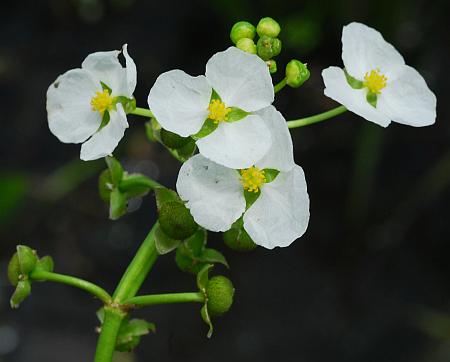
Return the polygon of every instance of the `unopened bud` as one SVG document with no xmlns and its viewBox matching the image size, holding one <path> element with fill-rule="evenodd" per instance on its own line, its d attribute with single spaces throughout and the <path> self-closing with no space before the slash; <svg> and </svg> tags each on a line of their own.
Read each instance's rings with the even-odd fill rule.
<svg viewBox="0 0 450 362">
<path fill-rule="evenodd" d="M 266 63 L 269 69 L 269 72 L 272 74 L 277 72 L 277 64 L 275 60 L 273 59 L 269 59 L 271 60 L 266 61 Z"/>
<path fill-rule="evenodd" d="M 11 298 L 10 301 L 11 308 L 15 308 L 14 309 L 18 308 L 22 301 L 26 299 L 31 293 L 31 285 L 30 280 L 26 279 L 24 280 L 20 280 L 17 285 L 16 289 Z"/>
<path fill-rule="evenodd" d="M 32 271 L 33 271 L 35 267 L 38 260 L 38 258 L 35 251 L 28 247 L 29 246 L 22 245 L 18 245 L 17 248 L 17 253 L 19 264 L 20 270 L 23 275 L 27 275 Z"/>
<path fill-rule="evenodd" d="M 10 282 L 13 286 L 17 286 L 21 272 L 17 252 L 16 252 L 11 259 L 8 265 L 8 271 L 7 269 L 8 278 Z"/>
<path fill-rule="evenodd" d="M 184 204 L 178 201 L 170 201 L 162 204 L 159 213 L 159 221 L 161 229 L 171 238 L 178 240 L 183 240 L 194 234 L 198 227 L 189 211 Z"/>
<path fill-rule="evenodd" d="M 218 316 L 223 314 L 229 310 L 233 302 L 234 288 L 232 282 L 227 278 L 223 276 L 213 276 L 208 282 L 206 288 L 207 302 L 208 312 L 213 316 Z"/>
<path fill-rule="evenodd" d="M 269 17 L 265 17 L 260 20 L 257 26 L 257 32 L 260 37 L 265 36 L 276 38 L 279 34 L 281 30 L 280 25 L 273 19 Z"/>
<path fill-rule="evenodd" d="M 178 149 L 186 145 L 192 139 L 189 137 L 182 137 L 178 135 L 175 133 L 168 131 L 164 129 L 161 129 L 160 133 L 161 139 L 165 146 L 172 149 Z"/>
<path fill-rule="evenodd" d="M 237 48 L 248 53 L 252 54 L 256 54 L 257 52 L 257 48 L 253 40 L 248 38 L 241 38 L 243 39 L 239 39 L 236 44 Z"/>
<path fill-rule="evenodd" d="M 280 39 L 267 36 L 263 35 L 265 36 L 261 36 L 257 43 L 257 52 L 258 54 L 262 59 L 266 61 L 278 55 L 281 51 L 282 45 Z"/>
<path fill-rule="evenodd" d="M 300 87 L 303 83 L 309 79 L 310 73 L 306 65 L 299 61 L 294 59 L 289 62 L 286 67 L 286 83 L 291 87 L 295 88 Z"/>
<path fill-rule="evenodd" d="M 236 23 L 235 23 L 232 28 L 230 33 L 230 37 L 233 43 L 236 44 L 241 39 L 245 38 L 252 39 L 255 37 L 256 33 L 255 28 L 251 23 L 244 21 L 240 21 Z"/>
</svg>

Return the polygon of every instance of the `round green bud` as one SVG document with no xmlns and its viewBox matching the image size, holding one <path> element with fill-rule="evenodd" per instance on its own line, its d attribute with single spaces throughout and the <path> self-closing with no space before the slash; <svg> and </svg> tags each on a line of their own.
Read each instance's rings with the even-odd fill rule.
<svg viewBox="0 0 450 362">
<path fill-rule="evenodd" d="M 10 301 L 11 308 L 15 308 L 14 309 L 18 308 L 22 301 L 28 297 L 31 293 L 31 284 L 29 280 L 22 280 L 18 282 L 16 289 L 11 298 Z"/>
<path fill-rule="evenodd" d="M 27 275 L 32 271 L 33 271 L 36 266 L 38 259 L 38 258 L 35 251 L 27 246 L 23 245 L 18 245 L 17 248 L 17 252 L 20 269 L 21 273 L 25 275 Z"/>
<path fill-rule="evenodd" d="M 281 30 L 280 25 L 273 19 L 269 17 L 265 17 L 260 20 L 257 26 L 256 30 L 258 34 L 260 37 L 265 36 L 276 38 L 279 34 Z"/>
<path fill-rule="evenodd" d="M 257 246 L 243 228 L 241 229 L 232 228 L 224 233 L 223 236 L 225 244 L 231 249 L 236 251 L 243 252 L 254 250 Z"/>
<path fill-rule="evenodd" d="M 232 282 L 227 278 L 223 276 L 213 276 L 208 282 L 206 287 L 207 303 L 208 311 L 211 316 L 218 316 L 223 314 L 229 310 L 233 302 L 234 288 Z"/>
<path fill-rule="evenodd" d="M 297 60 L 293 59 L 286 66 L 286 83 L 291 87 L 295 88 L 300 87 L 303 83 L 309 79 L 310 75 L 307 65 Z"/>
<path fill-rule="evenodd" d="M 161 139 L 165 146 L 172 149 L 178 149 L 184 146 L 188 143 L 190 142 L 191 138 L 189 137 L 182 137 L 178 135 L 175 133 L 168 131 L 164 129 L 161 129 L 160 132 Z"/>
<path fill-rule="evenodd" d="M 252 39 L 254 38 L 256 34 L 255 27 L 250 23 L 246 21 L 240 21 L 236 23 L 235 23 L 232 28 L 230 34 L 231 41 L 235 44 L 241 39 L 245 38 Z"/>
<path fill-rule="evenodd" d="M 269 69 L 269 72 L 272 74 L 277 72 L 277 64 L 275 60 L 271 59 L 271 60 L 266 61 L 266 63 Z"/>
<path fill-rule="evenodd" d="M 20 268 L 18 255 L 16 251 L 9 262 L 7 273 L 8 274 L 8 278 L 10 282 L 13 286 L 17 286 L 21 272 Z"/>
<path fill-rule="evenodd" d="M 248 38 L 242 38 L 241 40 L 240 38 L 236 44 L 237 48 L 251 54 L 256 54 L 257 52 L 257 48 L 253 40 Z"/>
<path fill-rule="evenodd" d="M 281 51 L 282 45 L 280 39 L 267 36 L 261 36 L 257 43 L 257 52 L 258 54 L 262 59 L 266 61 L 278 55 Z"/>
<path fill-rule="evenodd" d="M 184 204 L 178 201 L 170 201 L 162 204 L 162 205 L 159 211 L 159 221 L 161 229 L 171 238 L 178 240 L 183 240 L 194 234 L 198 227 L 189 211 Z"/>
</svg>

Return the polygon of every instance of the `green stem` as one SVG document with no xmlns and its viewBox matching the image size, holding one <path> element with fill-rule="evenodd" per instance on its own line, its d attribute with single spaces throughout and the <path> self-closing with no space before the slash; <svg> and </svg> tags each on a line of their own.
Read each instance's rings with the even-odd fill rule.
<svg viewBox="0 0 450 362">
<path fill-rule="evenodd" d="M 287 83 L 286 82 L 286 78 L 283 79 L 278 83 L 274 86 L 274 92 L 276 93 L 278 92 L 285 87 Z"/>
<path fill-rule="evenodd" d="M 86 291 L 93 295 L 99 299 L 106 304 L 110 303 L 112 299 L 110 295 L 106 291 L 100 287 L 92 283 L 75 277 L 44 271 L 39 270 L 35 270 L 30 274 L 31 280 L 46 281 L 51 281 L 68 285 L 73 286 Z"/>
<path fill-rule="evenodd" d="M 197 292 L 190 292 L 188 293 L 176 293 L 164 294 L 146 295 L 133 297 L 127 300 L 124 304 L 132 305 L 136 307 L 141 307 L 162 304 L 176 303 L 197 302 L 204 303 L 204 297 L 203 293 Z"/>
<path fill-rule="evenodd" d="M 95 357 L 95 362 L 111 362 L 114 354 L 116 342 L 119 330 L 122 322 L 126 315 L 126 313 L 124 313 L 119 310 L 113 308 L 105 307 L 104 310 L 104 318 L 99 337 L 96 350 Z"/>
<path fill-rule="evenodd" d="M 132 114 L 145 117 L 152 118 L 153 116 L 153 114 L 150 109 L 143 108 L 137 107 L 136 107 L 134 111 L 131 112 L 131 114 Z"/>
<path fill-rule="evenodd" d="M 120 191 L 125 192 L 136 187 L 147 187 L 150 189 L 154 189 L 158 187 L 162 187 L 162 185 L 155 181 L 143 175 L 141 176 L 135 176 L 128 178 L 123 179 L 120 183 L 119 187 Z"/>
<path fill-rule="evenodd" d="M 287 122 L 288 128 L 296 128 L 305 126 L 320 122 L 331 118 L 343 113 L 347 110 L 344 106 L 340 106 L 325 112 L 312 116 L 295 120 L 292 120 Z"/>
<path fill-rule="evenodd" d="M 100 335 L 97 346 L 94 362 L 111 362 L 115 348 L 118 332 L 122 321 L 126 314 L 120 308 L 125 300 L 132 298 L 138 291 L 156 260 L 158 255 L 155 244 L 154 236 L 157 224 L 155 224 L 143 242 L 126 270 L 119 283 L 113 296 L 113 302 L 109 307 L 105 307 L 105 318 L 103 322 Z"/>
</svg>

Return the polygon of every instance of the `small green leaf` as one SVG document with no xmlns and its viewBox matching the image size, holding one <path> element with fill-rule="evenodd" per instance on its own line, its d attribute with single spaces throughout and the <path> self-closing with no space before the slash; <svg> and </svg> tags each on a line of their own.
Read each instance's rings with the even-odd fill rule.
<svg viewBox="0 0 450 362">
<path fill-rule="evenodd" d="M 279 171 L 274 169 L 267 169 L 269 168 L 262 170 L 264 171 L 265 181 L 267 183 L 269 183 L 275 180 L 279 173 Z"/>
<path fill-rule="evenodd" d="M 157 209 L 160 210 L 163 204 L 169 202 L 176 201 L 181 202 L 181 201 L 177 193 L 174 191 L 164 187 L 157 187 L 159 188 L 155 188 L 155 193 L 156 199 Z"/>
<path fill-rule="evenodd" d="M 202 127 L 199 132 L 194 135 L 190 136 L 195 140 L 197 140 L 207 136 L 217 129 L 218 125 L 218 123 L 208 118 L 209 119 L 206 119 Z"/>
<path fill-rule="evenodd" d="M 116 220 L 122 216 L 126 213 L 127 203 L 127 199 L 125 194 L 121 192 L 118 188 L 114 188 L 112 192 L 111 191 L 109 218 L 112 220 Z"/>
<path fill-rule="evenodd" d="M 216 263 L 220 263 L 229 268 L 229 266 L 223 254 L 218 251 L 214 249 L 209 248 L 205 248 L 202 252 L 198 259 L 199 261 L 213 264 Z"/>
<path fill-rule="evenodd" d="M 352 88 L 357 89 L 361 89 L 364 87 L 363 82 L 353 77 L 344 69 L 345 77 L 346 75 L 347 82 Z"/>
<path fill-rule="evenodd" d="M 111 175 L 111 179 L 114 185 L 118 186 L 123 177 L 124 173 L 124 171 L 120 163 L 115 158 L 110 156 L 106 156 L 105 159 L 106 162 Z"/>
<path fill-rule="evenodd" d="M 369 104 L 375 108 L 376 108 L 377 102 L 377 94 L 372 92 L 368 92 L 366 96 L 366 99 Z"/>
<path fill-rule="evenodd" d="M 10 304 L 11 308 L 15 309 L 19 307 L 19 306 L 31 293 L 31 284 L 29 280 L 25 279 L 18 282 L 17 286 L 10 300 Z"/>
<path fill-rule="evenodd" d="M 168 253 L 177 248 L 181 242 L 180 240 L 176 240 L 171 238 L 165 234 L 158 224 L 156 228 L 154 237 L 155 239 L 155 245 L 157 250 L 160 255 L 163 255 Z"/>
<path fill-rule="evenodd" d="M 250 113 L 236 107 L 231 107 L 231 111 L 227 114 L 227 122 L 235 122 L 240 120 L 248 116 Z"/>
<path fill-rule="evenodd" d="M 208 276 L 209 270 L 214 266 L 211 264 L 207 264 L 201 269 L 197 275 L 197 285 L 200 291 L 204 292 L 205 293 L 209 278 Z"/>
</svg>

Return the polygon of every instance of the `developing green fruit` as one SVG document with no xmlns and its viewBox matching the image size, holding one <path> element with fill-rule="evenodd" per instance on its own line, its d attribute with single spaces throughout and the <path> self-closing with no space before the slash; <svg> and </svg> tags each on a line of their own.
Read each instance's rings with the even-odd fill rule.
<svg viewBox="0 0 450 362">
<path fill-rule="evenodd" d="M 234 288 L 232 282 L 227 278 L 223 276 L 213 276 L 208 282 L 206 289 L 206 294 L 208 299 L 207 303 L 208 311 L 212 316 L 219 316 L 223 314 L 229 310 L 233 302 Z"/>
</svg>

